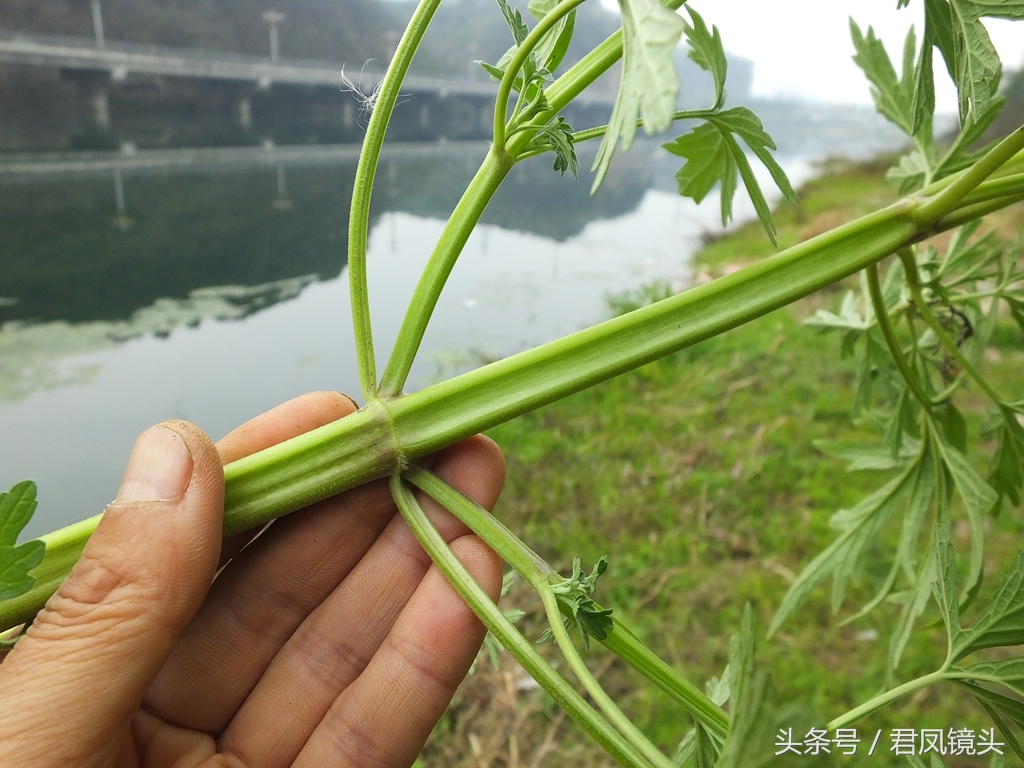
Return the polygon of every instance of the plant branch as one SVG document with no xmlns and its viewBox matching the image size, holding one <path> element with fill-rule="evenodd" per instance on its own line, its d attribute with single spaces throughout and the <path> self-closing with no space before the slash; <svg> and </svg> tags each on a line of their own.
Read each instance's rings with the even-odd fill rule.
<svg viewBox="0 0 1024 768">
<path fill-rule="evenodd" d="M 720 114 L 715 110 L 685 110 L 675 112 L 672 117 L 672 122 L 687 119 L 704 119 Z M 607 131 L 609 125 L 605 125 L 579 131 L 572 134 L 574 142 L 577 143 L 603 137 Z M 635 122 L 638 129 L 643 128 L 644 122 L 641 117 Z"/>
<path fill-rule="evenodd" d="M 869 293 L 877 322 L 891 356 L 910 390 L 926 411 L 930 411 L 932 402 L 905 357 L 889 318 L 888 310 L 881 289 L 877 264 L 871 264 L 866 270 Z"/>
<path fill-rule="evenodd" d="M 411 491 L 404 485 L 400 476 L 392 475 L 391 490 L 400 512 L 420 543 L 443 574 L 489 630 L 557 703 L 620 764 L 634 768 L 646 768 L 649 764 L 601 715 L 588 706 L 582 698 L 536 651 L 533 647 L 504 616 L 451 551 L 443 539 L 429 521 Z"/>
<path fill-rule="evenodd" d="M 549 583 L 543 583 L 538 590 L 556 643 L 579 681 L 611 723 L 617 728 L 630 743 L 658 768 L 673 768 L 672 761 L 656 748 L 619 708 L 604 690 L 585 664 L 575 647 L 564 625 L 557 601 Z"/>
<path fill-rule="evenodd" d="M 1015 130 L 944 189 L 932 198 L 918 207 L 914 214 L 914 219 L 917 223 L 926 225 L 937 222 L 954 209 L 958 203 L 1021 150 L 1024 149 L 1024 126 Z"/>
<path fill-rule="evenodd" d="M 945 670 L 939 670 L 908 682 L 880 694 L 828 723 L 825 728 L 829 731 L 848 726 L 863 717 L 875 711 L 900 698 L 944 679 L 946 675 Z"/>
<path fill-rule="evenodd" d="M 361 389 L 364 399 L 368 401 L 377 396 L 376 364 L 373 346 L 366 267 L 370 203 L 376 170 L 387 129 L 402 83 L 429 23 L 441 0 L 421 0 L 414 13 L 400 41 L 377 94 L 357 165 L 350 212 L 348 262 L 351 302 Z"/>
<path fill-rule="evenodd" d="M 900 251 L 899 258 L 903 264 L 910 290 L 916 306 L 924 321 L 936 335 L 940 342 L 963 369 L 998 406 L 1004 406 L 1007 401 L 1000 397 L 981 375 L 946 332 L 933 313 L 923 295 L 916 263 L 912 253 L 908 251 Z"/>
<path fill-rule="evenodd" d="M 491 547 L 539 593 L 558 577 L 550 566 L 496 518 L 470 499 L 426 469 L 413 465 L 402 475 L 406 480 L 420 489 L 451 512 Z M 613 627 L 600 642 L 607 648 L 668 694 L 692 714 L 711 731 L 724 737 L 728 730 L 728 715 L 701 691 L 668 665 L 648 648 L 623 624 L 613 615 Z"/>
<path fill-rule="evenodd" d="M 500 149 L 505 149 L 505 133 L 509 98 L 516 77 L 530 55 L 545 35 L 569 13 L 586 0 L 564 0 L 540 20 L 518 47 L 507 67 L 500 83 L 495 105 L 493 134 L 494 146 Z M 528 85 L 523 81 L 523 89 Z"/>
<path fill-rule="evenodd" d="M 513 164 L 512 156 L 496 147 L 492 147 L 450 217 L 430 257 L 417 285 L 396 339 L 394 347 L 381 381 L 380 397 L 393 398 L 401 394 L 435 307 L 450 273 L 483 212 Z"/>
</svg>

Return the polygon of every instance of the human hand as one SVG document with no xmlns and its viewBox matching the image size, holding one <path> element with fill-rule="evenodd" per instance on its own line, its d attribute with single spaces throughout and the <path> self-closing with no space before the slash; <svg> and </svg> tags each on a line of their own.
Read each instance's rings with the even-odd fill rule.
<svg viewBox="0 0 1024 768">
<path fill-rule="evenodd" d="M 11 758 L 21 767 L 142 766 L 149 768 L 273 768 L 280 766 L 406 766 L 412 763 L 478 651 L 485 630 L 429 560 L 395 510 L 385 481 L 373 482 L 281 519 L 254 541 L 249 533 L 221 543 L 223 500 L 222 465 L 347 415 L 355 408 L 342 394 L 314 393 L 292 400 L 241 426 L 215 445 L 196 426 L 168 421 L 143 433 L 136 445 L 118 496 L 108 509 L 75 568 L 0 666 L 0 764 Z M 495 503 L 505 475 L 499 448 L 477 436 L 440 453 L 432 469 L 489 509 Z M 425 498 L 422 507 L 478 582 L 496 600 L 502 572 L 496 555 L 452 516 Z M 218 564 L 231 560 L 214 581 Z"/>
</svg>

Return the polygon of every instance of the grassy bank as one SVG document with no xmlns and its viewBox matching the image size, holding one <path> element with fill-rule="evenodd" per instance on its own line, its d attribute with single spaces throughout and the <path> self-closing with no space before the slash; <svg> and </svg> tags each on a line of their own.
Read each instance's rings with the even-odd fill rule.
<svg viewBox="0 0 1024 768">
<path fill-rule="evenodd" d="M 795 574 L 836 537 L 827 520 L 837 509 L 848 508 L 885 481 L 879 472 L 852 473 L 814 448 L 815 439 L 875 439 L 873 434 L 851 423 L 852 361 L 840 359 L 837 337 L 820 335 L 801 323 L 819 307 L 833 308 L 845 286 L 838 286 L 734 331 L 507 424 L 491 433 L 508 457 L 509 479 L 496 514 L 563 572 L 577 555 L 588 564 L 607 553 L 611 565 L 598 598 L 619 613 L 654 650 L 697 684 L 722 673 L 744 603 L 752 603 L 762 628 L 758 656 L 771 666 L 782 701 L 801 700 L 829 719 L 876 694 L 884 681 L 887 641 L 900 606 L 886 605 L 847 627 L 838 624 L 868 600 L 889 565 L 883 553 L 872 553 L 865 577 L 851 589 L 840 617 L 830 615 L 828 587 L 820 588 L 770 642 L 762 634 Z M 525 766 L 610 763 L 505 658 L 499 671 L 486 664 L 465 685 L 422 756 L 423 765 Z M 881 167 L 835 167 L 803 189 L 801 205 L 785 205 L 777 213 L 780 247 L 786 247 L 883 205 L 895 196 L 881 181 Z M 682 711 L 598 648 L 587 657 L 609 690 L 659 744 L 670 751 L 690 726 Z M 926 690 L 856 725 L 869 743 L 877 729 L 992 727 L 978 707 L 950 687 Z M 771 252 L 759 225 L 750 225 L 708 244 L 697 257 L 698 271 L 708 280 Z M 1021 541 L 1020 509 L 992 519 L 982 603 L 995 587 Z M 1024 337 L 1008 322 L 984 363 L 1003 390 L 1019 392 L 1024 361 Z M 916 632 L 896 675 L 903 680 L 932 670 L 940 663 L 946 646 L 942 627 Z M 903 765 L 890 755 L 887 731 L 874 758 L 840 758 L 840 764 Z M 985 403 L 970 390 L 960 403 L 975 437 Z M 526 591 L 514 587 L 508 601 L 532 612 L 538 607 Z M 523 621 L 530 637 L 541 633 L 533 612 Z M 1011 211 L 997 223 L 1008 232 L 1017 224 Z M 966 543 L 966 531 L 955 530 L 957 548 Z"/>
</svg>

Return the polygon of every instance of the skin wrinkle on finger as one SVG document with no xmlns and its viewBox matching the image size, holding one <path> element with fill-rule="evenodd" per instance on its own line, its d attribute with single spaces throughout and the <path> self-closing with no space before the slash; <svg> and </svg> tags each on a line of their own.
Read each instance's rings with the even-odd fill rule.
<svg viewBox="0 0 1024 768">
<path fill-rule="evenodd" d="M 285 645 L 221 739 L 221 748 L 243 756 L 243 761 L 254 766 L 288 764 L 339 693 L 361 673 L 393 625 L 430 566 L 430 562 L 402 520 L 396 516 L 353 572 L 309 617 Z M 442 534 L 452 540 L 466 531 L 453 517 L 442 523 Z M 369 647 L 366 651 L 353 650 L 349 641 L 322 643 L 323 638 L 346 637 Z M 272 737 L 268 725 L 273 720 L 285 736 L 283 741 Z M 277 761 L 263 762 L 262 758 L 280 750 Z M 297 700 L 306 700 L 307 707 L 292 708 Z"/>
<path fill-rule="evenodd" d="M 209 587 L 219 553 L 223 483 L 220 460 L 210 439 L 193 425 L 168 421 L 161 425 L 179 434 L 193 460 L 193 473 L 185 495 L 171 502 L 122 504 L 102 519 L 76 567 L 5 661 L 0 695 L 33 715 L 34 726 L 13 733 L 4 714 L 14 708 L 0 705 L 0 754 L 17 753 L 23 765 L 83 765 L 107 763 L 122 753 L 134 712 L 177 638 L 177 633 L 197 610 Z M 59 738 L 39 740 L 38 723 L 52 723 L 60 729 Z M 32 744 L 24 741 L 32 733 Z"/>
<path fill-rule="evenodd" d="M 306 616 L 349 574 L 371 546 L 394 513 L 389 497 L 373 499 L 372 489 L 362 489 L 353 496 L 329 500 L 286 521 L 280 529 L 269 532 L 239 557 L 215 584 L 210 597 L 188 630 L 146 699 L 147 708 L 179 724 L 219 733 L 245 700 L 277 652 Z M 222 694 L 206 708 L 196 706 L 196 698 L 212 683 Z M 360 515 L 349 502 L 373 513 Z"/>
<path fill-rule="evenodd" d="M 394 766 L 407 765 L 413 760 L 463 678 L 484 636 L 483 626 L 441 574 L 432 565 L 372 661 L 355 682 L 341 693 L 294 764 L 295 768 L 324 765 Z M 466 535 L 451 543 L 453 551 L 489 594 L 497 600 L 501 581 L 500 559 L 475 536 Z"/>
<path fill-rule="evenodd" d="M 222 736 L 221 748 L 241 756 L 247 766 L 288 766 L 343 688 L 356 680 L 365 667 L 354 665 L 376 652 L 432 564 L 403 520 L 397 516 L 345 582 L 301 626 L 270 665 L 264 677 Z M 486 507 L 495 504 L 503 477 L 503 463 L 495 461 L 490 442 L 471 441 L 441 455 L 438 467 Z M 430 502 L 423 505 L 447 542 L 463 538 L 469 530 L 451 514 Z M 329 638 L 353 637 L 371 650 L 357 652 Z M 284 736 L 276 736 L 272 724 Z"/>
</svg>

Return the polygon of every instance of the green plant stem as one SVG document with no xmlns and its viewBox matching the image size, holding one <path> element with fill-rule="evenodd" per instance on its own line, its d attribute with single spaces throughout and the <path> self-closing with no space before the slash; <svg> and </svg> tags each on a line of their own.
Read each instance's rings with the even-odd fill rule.
<svg viewBox="0 0 1024 768">
<path fill-rule="evenodd" d="M 496 518 L 470 499 L 426 469 L 414 465 L 403 474 L 403 478 L 420 489 L 451 512 L 484 541 L 532 587 L 539 592 L 559 577 L 549 565 Z M 623 624 L 613 615 L 613 627 L 600 642 L 607 648 L 668 694 L 692 714 L 711 731 L 724 737 L 728 730 L 728 715 L 701 691 L 668 665 L 648 648 Z"/>
<path fill-rule="evenodd" d="M 360 154 L 355 176 L 349 222 L 348 246 L 348 264 L 353 322 L 361 389 L 364 399 L 368 401 L 377 395 L 376 363 L 373 347 L 366 267 L 370 203 L 376 170 L 388 125 L 404 79 L 429 23 L 441 0 L 421 0 L 414 12 L 400 41 L 377 94 Z"/>
<path fill-rule="evenodd" d="M 603 137 L 607 131 L 609 125 L 605 125 L 579 131 L 572 134 L 573 139 L 576 144 L 585 141 Z M 675 112 L 672 117 L 672 122 L 687 119 L 705 119 L 719 114 L 716 110 L 686 110 Z M 644 122 L 641 117 L 636 123 L 637 128 L 643 128 Z"/>
<path fill-rule="evenodd" d="M 733 273 L 657 303 L 390 402 L 374 401 L 355 414 L 226 466 L 224 535 L 249 529 L 370 480 L 387 476 L 411 461 L 536 408 L 721 333 L 814 292 L 934 233 L 951 215 L 933 226 L 916 224 L 910 215 L 918 203 L 909 198 L 773 255 Z M 0 602 L 0 630 L 21 624 L 40 610 L 46 599 L 21 602 L 17 611 Z M 87 538 L 87 532 L 77 532 L 74 537 Z"/>
<path fill-rule="evenodd" d="M 1004 406 L 1007 401 L 1000 397 L 982 376 L 950 337 L 934 315 L 923 295 L 916 263 L 913 254 L 908 251 L 900 251 L 899 257 L 904 266 L 908 285 L 917 308 L 923 319 L 949 353 L 961 367 L 997 405 Z"/>
<path fill-rule="evenodd" d="M 4 630 L 13 628 L 29 621 L 35 616 L 61 584 L 79 558 L 89 538 L 103 516 L 99 514 L 39 538 L 46 544 L 43 562 L 31 572 L 36 582 L 29 591 L 15 598 L 0 601 L 0 625 Z"/>
<path fill-rule="evenodd" d="M 938 194 L 915 210 L 914 219 L 917 223 L 927 225 L 937 222 L 956 207 L 959 202 L 1020 151 L 1024 148 L 1024 126 L 1011 133 Z"/>
<path fill-rule="evenodd" d="M 943 679 L 947 676 L 944 670 L 939 670 L 893 688 L 871 699 L 828 723 L 825 727 L 829 731 L 845 727 L 900 698 Z"/>
<path fill-rule="evenodd" d="M 986 201 L 965 205 L 953 211 L 938 221 L 933 228 L 934 233 L 955 228 L 1013 204 L 1024 200 L 1024 191 Z"/>
<path fill-rule="evenodd" d="M 430 523 L 412 493 L 404 484 L 400 476 L 394 475 L 391 480 L 391 489 L 400 512 L 421 544 L 438 568 L 481 620 L 487 628 L 560 706 L 620 764 L 634 768 L 643 768 L 649 764 L 600 714 L 594 711 L 562 677 L 558 675 L 504 616 L 451 551 L 443 539 Z"/>
<path fill-rule="evenodd" d="M 555 641 L 577 678 L 607 718 L 631 744 L 658 768 L 673 768 L 672 761 L 656 748 L 620 709 L 608 695 L 587 667 L 575 647 L 563 623 L 557 600 L 549 584 L 545 583 L 540 586 L 539 592 Z"/>
<path fill-rule="evenodd" d="M 912 393 L 926 411 L 930 411 L 932 402 L 905 357 L 889 318 L 888 310 L 881 289 L 877 264 L 871 264 L 866 270 L 869 293 L 878 325 L 892 358 Z"/>
<path fill-rule="evenodd" d="M 487 205 L 513 165 L 513 157 L 497 147 L 492 147 L 450 217 L 431 255 L 414 292 L 381 381 L 380 397 L 393 398 L 400 394 L 405 384 L 433 311 L 451 271 Z"/>
<path fill-rule="evenodd" d="M 495 106 L 493 136 L 494 146 L 504 150 L 506 141 L 505 133 L 508 107 L 508 103 L 515 79 L 530 55 L 546 34 L 558 24 L 562 19 L 586 0 L 563 0 L 532 29 L 516 51 L 506 68 L 505 73 L 499 85 Z M 525 91 L 526 85 L 524 81 L 523 86 Z"/>
</svg>

